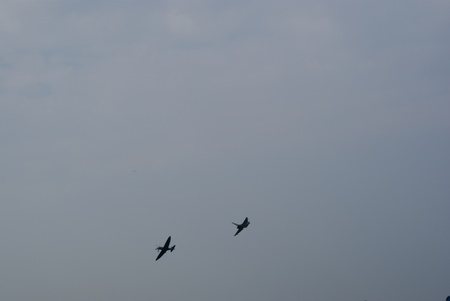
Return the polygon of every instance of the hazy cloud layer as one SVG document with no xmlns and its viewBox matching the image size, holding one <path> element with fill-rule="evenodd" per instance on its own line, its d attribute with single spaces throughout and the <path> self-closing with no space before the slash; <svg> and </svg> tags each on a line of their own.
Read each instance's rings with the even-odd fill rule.
<svg viewBox="0 0 450 301">
<path fill-rule="evenodd" d="M 450 264 L 448 254 L 450 154 L 450 71 L 449 57 L 450 4 L 446 1 L 382 1 L 367 3 L 359 1 L 132 1 L 4 1 L 0 2 L 0 164 L 0 221 L 1 249 L 0 296 L 2 300 L 261 300 L 443 300 L 449 294 Z M 163 244 L 169 234 L 178 248 L 155 263 L 155 244 Z M 236 237 L 232 221 L 241 222 L 248 215 L 251 225 Z"/>
</svg>

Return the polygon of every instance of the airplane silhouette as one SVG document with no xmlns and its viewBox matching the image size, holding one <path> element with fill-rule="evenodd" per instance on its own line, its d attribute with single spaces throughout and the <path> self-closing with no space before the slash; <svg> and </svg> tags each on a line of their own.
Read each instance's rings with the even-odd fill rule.
<svg viewBox="0 0 450 301">
<path fill-rule="evenodd" d="M 163 247 L 159 246 L 156 249 L 159 253 L 156 259 L 156 261 L 160 258 L 169 250 L 172 252 L 175 248 L 175 245 L 174 245 L 171 247 L 169 247 L 171 239 L 171 236 L 169 236 L 165 243 Z"/>
<path fill-rule="evenodd" d="M 238 229 L 234 236 L 235 236 L 241 232 L 244 228 L 247 228 L 250 223 L 248 220 L 248 218 L 247 216 L 242 224 L 237 224 L 233 222 L 232 223 L 237 226 L 237 230 Z"/>
</svg>

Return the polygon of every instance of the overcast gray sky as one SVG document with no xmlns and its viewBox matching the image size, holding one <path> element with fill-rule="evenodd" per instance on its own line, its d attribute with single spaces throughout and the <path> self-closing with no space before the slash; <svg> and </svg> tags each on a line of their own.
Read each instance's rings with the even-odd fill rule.
<svg viewBox="0 0 450 301">
<path fill-rule="evenodd" d="M 450 1 L 441 0 L 397 0 L 359 1 L 349 0 L 259 1 L 246 0 L 208 1 L 4 0 L 0 2 L 0 299 L 5 301 L 154 300 L 237 300 L 438 301 L 450 294 L 450 218 Z M 156 261 L 155 245 L 162 245 L 170 234 L 177 249 Z M 248 215 L 251 225 L 237 236 L 232 222 L 241 222 Z"/>
</svg>

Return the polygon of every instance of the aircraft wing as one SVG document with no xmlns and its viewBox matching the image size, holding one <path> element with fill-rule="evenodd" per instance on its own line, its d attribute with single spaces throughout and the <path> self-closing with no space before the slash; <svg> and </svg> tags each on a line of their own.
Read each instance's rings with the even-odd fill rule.
<svg viewBox="0 0 450 301">
<path fill-rule="evenodd" d="M 164 246 L 164 250 L 167 250 L 169 247 L 171 239 L 171 236 L 169 236 Z"/>
<path fill-rule="evenodd" d="M 161 250 L 158 255 L 156 259 L 156 261 L 162 257 L 166 252 L 166 250 Z"/>
<path fill-rule="evenodd" d="M 239 227 L 237 231 L 234 236 L 238 235 L 238 234 L 244 229 Z"/>
</svg>

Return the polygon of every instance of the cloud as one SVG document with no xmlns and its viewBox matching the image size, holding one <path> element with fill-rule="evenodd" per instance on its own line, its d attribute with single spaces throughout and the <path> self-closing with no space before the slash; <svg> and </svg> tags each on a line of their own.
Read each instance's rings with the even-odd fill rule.
<svg viewBox="0 0 450 301">
<path fill-rule="evenodd" d="M 117 1 L 5 1 L 1 2 L 0 35 L 0 128 L 2 160 L 0 171 L 2 208 L 0 221 L 4 242 L 4 275 L 0 290 L 15 300 L 92 299 L 178 299 L 245 298 L 251 300 L 283 295 L 286 299 L 368 299 L 396 299 L 423 300 L 445 287 L 447 249 L 445 215 L 448 210 L 448 115 L 448 6 L 439 1 L 403 3 L 383 1 L 375 3 L 316 1 L 240 1 L 221 2 L 195 1 L 135 1 L 128 3 Z M 160 244 L 171 234 L 178 249 L 159 265 L 153 265 L 153 244 Z M 232 224 L 247 215 L 253 224 L 235 240 Z"/>
</svg>

